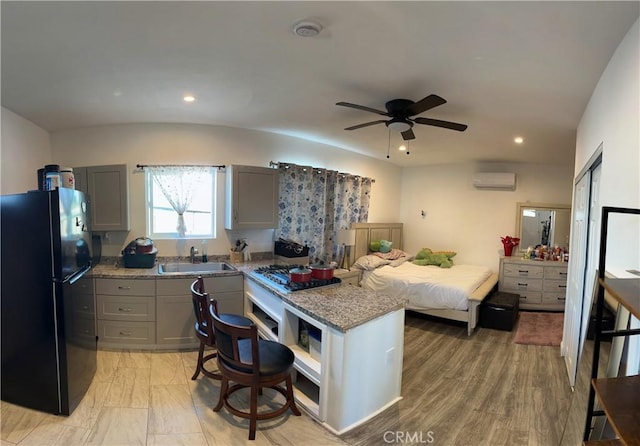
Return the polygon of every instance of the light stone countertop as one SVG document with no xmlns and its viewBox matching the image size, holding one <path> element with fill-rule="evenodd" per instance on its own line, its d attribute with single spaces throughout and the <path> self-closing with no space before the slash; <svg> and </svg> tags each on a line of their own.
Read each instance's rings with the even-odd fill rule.
<svg viewBox="0 0 640 446">
<path fill-rule="evenodd" d="M 308 315 L 319 322 L 342 332 L 346 331 L 389 313 L 404 308 L 406 304 L 406 299 L 383 294 L 346 284 L 338 284 L 301 291 L 287 292 L 272 286 L 260 275 L 253 272 L 258 267 L 274 264 L 274 259 L 240 263 L 233 263 L 227 262 L 235 267 L 237 271 L 226 270 L 202 273 L 187 272 L 159 274 L 157 264 L 152 268 L 126 268 L 117 265 L 113 262 L 104 262 L 94 267 L 87 276 L 95 278 L 143 279 L 161 279 L 194 278 L 200 275 L 207 277 L 237 275 L 241 274 L 280 298 L 287 304 Z"/>
</svg>

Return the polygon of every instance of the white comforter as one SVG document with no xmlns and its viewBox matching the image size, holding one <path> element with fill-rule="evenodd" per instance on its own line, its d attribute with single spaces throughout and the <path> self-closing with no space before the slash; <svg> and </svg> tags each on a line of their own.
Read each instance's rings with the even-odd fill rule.
<svg viewBox="0 0 640 446">
<path fill-rule="evenodd" d="M 491 275 L 491 270 L 485 267 L 470 265 L 454 265 L 448 269 L 435 266 L 419 266 L 407 261 L 396 267 L 388 265 L 377 268 L 372 271 L 363 271 L 362 287 L 395 296 L 404 297 L 408 299 L 407 309 L 445 309 L 468 310 L 468 296 Z"/>
</svg>

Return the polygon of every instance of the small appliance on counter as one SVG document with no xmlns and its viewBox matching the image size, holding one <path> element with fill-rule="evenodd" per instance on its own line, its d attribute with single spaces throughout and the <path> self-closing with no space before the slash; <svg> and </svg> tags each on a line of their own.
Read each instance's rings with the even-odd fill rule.
<svg viewBox="0 0 640 446">
<path fill-rule="evenodd" d="M 153 268 L 155 265 L 156 256 L 158 252 L 152 240 L 148 238 L 140 237 L 142 238 L 137 238 L 128 244 L 122 252 L 123 260 L 123 264 L 125 268 Z"/>
<path fill-rule="evenodd" d="M 307 265 L 309 262 L 309 250 L 308 246 L 300 244 L 291 240 L 280 238 L 274 242 L 274 257 L 277 263 L 295 265 L 300 264 Z"/>
</svg>

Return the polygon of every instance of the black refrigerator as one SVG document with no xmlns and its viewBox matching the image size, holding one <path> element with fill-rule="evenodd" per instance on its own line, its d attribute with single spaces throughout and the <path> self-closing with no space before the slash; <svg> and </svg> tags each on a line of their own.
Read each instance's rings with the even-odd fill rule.
<svg viewBox="0 0 640 446">
<path fill-rule="evenodd" d="M 87 298 L 85 274 L 91 269 L 91 236 L 88 225 L 87 200 L 82 192 L 71 189 L 60 188 L 52 191 L 36 191 L 0 197 L 1 343 L 1 398 L 5 401 L 49 413 L 69 415 L 79 403 L 90 385 L 96 370 L 97 340 L 95 326 L 95 309 L 92 294 Z"/>
</svg>

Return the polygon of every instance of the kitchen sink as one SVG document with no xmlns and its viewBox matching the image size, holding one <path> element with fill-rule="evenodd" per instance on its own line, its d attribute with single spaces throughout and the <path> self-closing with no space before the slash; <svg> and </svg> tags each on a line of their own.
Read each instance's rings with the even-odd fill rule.
<svg viewBox="0 0 640 446">
<path fill-rule="evenodd" d="M 198 263 L 194 264 L 190 263 L 162 263 L 158 265 L 158 274 L 171 273 L 201 273 L 221 271 L 237 271 L 237 269 L 225 262 L 210 262 L 206 263 Z"/>
</svg>

